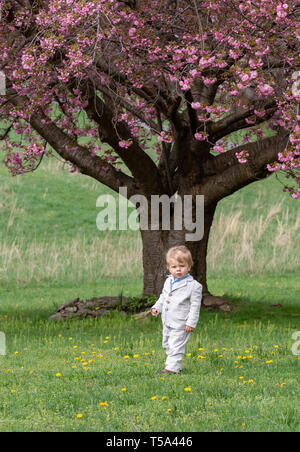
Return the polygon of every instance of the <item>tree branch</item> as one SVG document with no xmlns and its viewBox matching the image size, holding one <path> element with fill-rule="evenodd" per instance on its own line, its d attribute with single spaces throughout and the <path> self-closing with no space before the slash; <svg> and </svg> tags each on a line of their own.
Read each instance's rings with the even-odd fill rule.
<svg viewBox="0 0 300 452">
<path fill-rule="evenodd" d="M 89 176 L 106 185 L 118 193 L 121 186 L 127 186 L 129 197 L 137 192 L 138 188 L 135 183 L 134 179 L 120 171 L 117 171 L 114 167 L 97 156 L 91 154 L 88 149 L 79 145 L 69 136 L 65 133 L 48 117 L 41 111 L 31 115 L 29 122 L 33 129 L 50 144 L 51 147 L 65 160 L 70 162 L 80 169 L 80 172 Z M 8 101 L 17 108 L 24 104 L 24 99 L 14 93 L 10 96 L 8 93 Z"/>
<path fill-rule="evenodd" d="M 277 160 L 279 152 L 285 149 L 288 140 L 289 132 L 281 130 L 278 135 L 255 142 L 239 146 L 217 157 L 212 158 L 204 164 L 204 168 L 205 176 L 211 175 L 202 188 L 205 194 L 205 203 L 216 202 L 223 198 L 232 194 L 236 191 L 253 182 L 265 178 L 270 174 L 266 168 L 267 164 L 270 164 Z M 242 151 L 248 152 L 249 156 L 244 164 L 239 163 L 235 155 Z"/>
</svg>

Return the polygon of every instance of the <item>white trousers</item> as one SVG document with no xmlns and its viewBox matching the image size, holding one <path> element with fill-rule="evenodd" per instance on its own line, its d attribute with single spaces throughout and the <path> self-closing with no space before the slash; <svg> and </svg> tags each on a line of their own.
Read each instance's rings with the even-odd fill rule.
<svg viewBox="0 0 300 452">
<path fill-rule="evenodd" d="M 182 367 L 182 360 L 184 356 L 185 352 L 185 347 L 191 333 L 186 332 L 184 328 L 182 329 L 177 329 L 171 328 L 164 324 L 163 329 L 163 336 L 162 345 L 166 352 L 167 356 L 165 367 L 166 369 L 176 373 L 180 372 Z"/>
</svg>

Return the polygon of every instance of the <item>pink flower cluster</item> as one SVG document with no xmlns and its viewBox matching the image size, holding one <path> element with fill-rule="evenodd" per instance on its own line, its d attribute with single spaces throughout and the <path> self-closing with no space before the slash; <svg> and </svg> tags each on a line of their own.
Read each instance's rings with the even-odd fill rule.
<svg viewBox="0 0 300 452">
<path fill-rule="evenodd" d="M 130 2 L 114 0 L 50 0 L 46 2 L 36 2 L 36 7 L 30 11 L 24 2 L 0 1 L 2 17 L 0 26 L 1 65 L 17 95 L 26 100 L 21 107 L 13 107 L 0 97 L 0 119 L 5 118 L 12 122 L 20 137 L 26 137 L 26 149 L 20 152 L 20 143 L 14 142 L 13 133 L 6 150 L 6 164 L 15 174 L 33 166 L 40 157 L 39 151 L 42 141 L 31 141 L 28 123 L 33 114 L 41 110 L 45 113 L 45 123 L 53 121 L 75 143 L 82 140 L 91 153 L 101 155 L 107 164 L 105 168 L 116 165 L 117 160 L 111 157 L 112 147 L 101 148 L 98 126 L 91 112 L 91 89 L 96 92 L 100 105 L 111 95 L 113 107 L 113 120 L 116 131 L 115 152 L 120 153 L 137 142 L 143 151 L 153 142 L 159 158 L 164 143 L 171 144 L 176 141 L 176 129 L 169 114 L 174 99 L 181 98 L 179 115 L 194 114 L 197 123 L 193 131 L 195 140 L 199 141 L 198 146 L 207 146 L 220 153 L 226 152 L 227 146 L 219 141 L 215 146 L 209 142 L 211 127 L 237 111 L 246 111 L 243 126 L 247 130 L 242 143 L 263 138 L 263 127 L 259 127 L 265 120 L 272 129 L 283 127 L 290 131 L 290 141 L 285 152 L 279 155 L 277 164 L 268 166 L 270 171 L 281 170 L 293 175 L 293 181 L 298 185 L 297 172 L 299 168 L 299 130 L 297 114 L 299 95 L 293 87 L 293 74 L 299 63 L 299 18 L 295 13 L 298 2 L 294 0 L 240 0 L 236 2 L 221 0 L 206 0 L 199 2 L 198 18 L 191 1 L 180 0 L 175 13 L 168 0 L 140 0 L 138 8 L 131 7 Z M 248 156 L 241 151 L 236 156 L 240 163 L 245 163 Z M 17 10 L 15 14 L 9 14 L 11 6 Z M 248 98 L 244 95 L 248 92 L 254 95 Z"/>
</svg>

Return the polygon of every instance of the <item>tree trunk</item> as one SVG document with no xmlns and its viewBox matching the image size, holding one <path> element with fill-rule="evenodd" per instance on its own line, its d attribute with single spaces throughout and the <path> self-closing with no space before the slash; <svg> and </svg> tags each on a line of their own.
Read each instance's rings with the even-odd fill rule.
<svg viewBox="0 0 300 452">
<path fill-rule="evenodd" d="M 216 208 L 216 204 L 205 207 L 204 216 L 204 234 L 202 240 L 193 242 L 185 240 L 185 230 L 179 231 L 172 229 L 169 231 L 158 230 L 160 231 L 141 230 L 143 249 L 144 287 L 143 296 L 159 296 L 162 290 L 168 272 L 165 260 L 165 255 L 170 247 L 178 245 L 185 245 L 190 249 L 193 259 L 194 264 L 191 273 L 195 279 L 201 283 L 203 287 L 203 298 L 202 302 L 203 306 L 220 309 L 226 312 L 230 312 L 230 305 L 221 297 L 216 297 L 210 294 L 207 284 L 207 253 L 209 236 Z"/>
</svg>

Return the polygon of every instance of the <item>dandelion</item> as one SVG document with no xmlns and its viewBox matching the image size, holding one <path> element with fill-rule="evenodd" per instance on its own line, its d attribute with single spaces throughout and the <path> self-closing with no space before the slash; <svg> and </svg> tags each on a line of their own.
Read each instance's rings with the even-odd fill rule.
<svg viewBox="0 0 300 452">
<path fill-rule="evenodd" d="M 79 419 L 83 417 L 83 414 L 79 413 L 75 416 Z"/>
<path fill-rule="evenodd" d="M 15 393 L 17 391 L 13 389 L 12 388 L 10 392 L 13 393 Z"/>
<path fill-rule="evenodd" d="M 56 377 L 61 377 L 62 376 L 61 373 L 56 373 Z"/>
<path fill-rule="evenodd" d="M 121 390 L 124 392 L 128 391 L 127 390 L 126 387 L 123 387 Z"/>
<path fill-rule="evenodd" d="M 100 406 L 104 407 L 103 408 L 103 409 L 107 409 L 107 408 L 109 405 L 107 401 L 103 402 L 100 402 L 99 405 Z"/>
<path fill-rule="evenodd" d="M 129 357 L 130 356 L 126 355 L 125 354 L 124 359 L 129 359 Z"/>
<path fill-rule="evenodd" d="M 167 398 L 168 397 L 164 396 L 163 395 L 162 400 L 166 400 Z"/>
<path fill-rule="evenodd" d="M 157 396 L 153 396 L 152 395 L 151 400 L 153 400 L 153 401 L 157 399 Z"/>
<path fill-rule="evenodd" d="M 187 387 L 183 389 L 187 392 L 191 392 L 193 390 L 189 387 Z"/>
<path fill-rule="evenodd" d="M 167 411 L 168 413 L 172 413 L 170 412 L 172 411 L 169 407 Z"/>
<path fill-rule="evenodd" d="M 273 363 L 273 360 L 269 360 L 264 363 L 269 364 Z"/>
<path fill-rule="evenodd" d="M 138 354 L 134 354 L 133 357 L 134 358 L 138 358 L 140 356 Z"/>
</svg>

